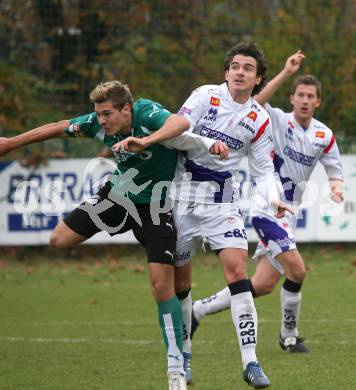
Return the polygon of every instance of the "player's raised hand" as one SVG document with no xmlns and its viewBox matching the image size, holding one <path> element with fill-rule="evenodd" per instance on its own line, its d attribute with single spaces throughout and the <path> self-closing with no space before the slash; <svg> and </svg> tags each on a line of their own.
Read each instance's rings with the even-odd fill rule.
<svg viewBox="0 0 356 390">
<path fill-rule="evenodd" d="M 293 210 L 290 206 L 283 202 L 279 200 L 280 201 L 275 200 L 277 201 L 273 201 L 272 203 L 275 208 L 275 212 L 274 214 L 276 218 L 281 218 L 285 216 L 286 214 L 286 212 L 288 212 L 294 215 L 294 211 Z"/>
<path fill-rule="evenodd" d="M 305 56 L 300 49 L 298 51 L 289 57 L 286 61 L 284 68 L 284 72 L 289 76 L 293 75 L 295 73 L 299 70 L 301 63 L 305 57 Z"/>
<path fill-rule="evenodd" d="M 12 150 L 9 139 L 5 137 L 0 137 L 0 157 L 5 155 L 10 151 Z"/>
<path fill-rule="evenodd" d="M 209 150 L 211 154 L 220 155 L 220 159 L 223 160 L 227 160 L 229 157 L 229 148 L 224 142 L 220 141 L 216 141 L 210 148 Z"/>
<path fill-rule="evenodd" d="M 115 152 L 124 151 L 122 150 L 127 151 L 135 153 L 140 152 L 146 148 L 147 146 L 144 138 L 139 138 L 130 136 L 119 142 L 113 145 L 111 149 Z"/>
</svg>

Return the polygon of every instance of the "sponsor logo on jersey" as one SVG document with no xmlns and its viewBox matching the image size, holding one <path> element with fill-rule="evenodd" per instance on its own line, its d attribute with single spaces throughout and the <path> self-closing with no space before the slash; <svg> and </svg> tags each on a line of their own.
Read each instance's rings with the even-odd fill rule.
<svg viewBox="0 0 356 390">
<path fill-rule="evenodd" d="M 200 131 L 200 135 L 213 139 L 222 141 L 229 147 L 233 149 L 237 150 L 242 148 L 244 144 L 243 142 L 226 134 L 220 132 L 216 130 L 211 129 L 205 126 L 204 125 Z"/>
<path fill-rule="evenodd" d="M 204 120 L 210 121 L 215 123 L 218 112 L 218 109 L 213 107 L 210 107 L 207 114 L 204 116 Z"/>
<path fill-rule="evenodd" d="M 285 146 L 283 153 L 288 157 L 294 161 L 307 166 L 312 166 L 315 159 L 314 157 L 308 156 L 296 151 L 292 149 L 288 146 Z"/>
<path fill-rule="evenodd" d="M 313 142 L 313 145 L 321 148 L 325 148 L 325 144 L 317 142 Z"/>
<path fill-rule="evenodd" d="M 240 121 L 239 124 L 239 126 L 241 126 L 249 131 L 253 134 L 255 133 L 255 129 L 254 129 L 249 125 L 246 123 L 242 121 Z"/>
<path fill-rule="evenodd" d="M 261 111 L 258 106 L 254 103 L 251 105 L 251 108 L 258 112 L 260 112 Z"/>
<path fill-rule="evenodd" d="M 115 158 L 116 161 L 121 162 L 127 161 L 130 157 L 135 155 L 135 153 L 126 151 L 125 150 L 121 150 L 117 152 L 113 151 Z"/>
<path fill-rule="evenodd" d="M 318 138 L 325 138 L 325 132 L 323 131 L 316 131 L 315 136 Z"/>
<path fill-rule="evenodd" d="M 294 128 L 294 124 L 290 121 L 288 121 L 288 123 L 289 127 L 293 129 Z"/>
<path fill-rule="evenodd" d="M 149 115 L 149 119 L 150 118 L 155 114 L 160 112 L 161 110 L 156 104 L 152 104 L 152 111 Z"/>
<path fill-rule="evenodd" d="M 291 141 L 293 141 L 293 133 L 292 128 L 293 128 L 292 126 L 287 128 L 286 137 L 288 139 Z"/>
<path fill-rule="evenodd" d="M 113 154 L 114 152 L 115 160 L 122 162 L 126 161 L 133 156 L 135 156 L 143 160 L 147 160 L 151 159 L 153 154 L 152 152 L 148 150 L 144 150 L 140 152 L 136 153 L 137 152 L 131 152 L 124 150 L 114 151 L 112 150 Z M 143 136 L 138 136 L 138 138 L 143 138 Z"/>
<path fill-rule="evenodd" d="M 81 136 L 80 125 L 78 123 L 74 123 L 69 126 L 69 132 L 73 133 L 76 136 Z"/>
<path fill-rule="evenodd" d="M 220 104 L 220 99 L 212 96 L 210 100 L 210 104 L 213 106 L 219 106 Z"/>
<path fill-rule="evenodd" d="M 251 119 L 255 122 L 257 118 L 257 113 L 253 111 L 252 111 L 246 116 Z"/>
<path fill-rule="evenodd" d="M 192 111 L 192 110 L 188 108 L 183 106 L 178 112 L 177 115 L 181 116 L 185 116 L 183 115 L 186 114 L 190 115 Z"/>
</svg>

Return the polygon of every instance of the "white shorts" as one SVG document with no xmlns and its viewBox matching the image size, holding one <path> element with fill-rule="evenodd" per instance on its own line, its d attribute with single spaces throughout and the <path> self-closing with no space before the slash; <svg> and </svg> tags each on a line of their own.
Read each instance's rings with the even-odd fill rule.
<svg viewBox="0 0 356 390">
<path fill-rule="evenodd" d="M 274 257 L 272 255 L 269 249 L 260 241 L 259 241 L 253 256 L 252 255 L 252 259 L 255 265 L 256 266 L 262 256 L 266 256 L 271 265 L 281 274 L 283 275 L 284 274 L 284 270 L 282 264 Z"/>
<path fill-rule="evenodd" d="M 177 231 L 177 241 L 175 266 L 183 266 L 190 262 L 197 249 L 202 247 L 204 238 L 208 242 L 211 249 L 215 250 L 227 248 L 239 248 L 247 250 L 248 246 L 244 224 L 239 207 L 235 204 L 230 203 L 226 204 L 200 205 L 191 203 L 182 216 L 177 211 L 176 205 L 173 209 L 173 215 L 175 224 Z"/>
<path fill-rule="evenodd" d="M 280 262 L 275 258 L 281 253 L 296 249 L 296 246 L 294 236 L 297 220 L 296 215 L 292 215 L 288 213 L 285 217 L 279 219 L 269 215 L 260 215 L 252 218 L 252 223 L 260 239 L 253 256 L 253 260 L 256 264 L 261 256 L 265 255 L 274 268 L 283 275 L 285 273 Z"/>
</svg>

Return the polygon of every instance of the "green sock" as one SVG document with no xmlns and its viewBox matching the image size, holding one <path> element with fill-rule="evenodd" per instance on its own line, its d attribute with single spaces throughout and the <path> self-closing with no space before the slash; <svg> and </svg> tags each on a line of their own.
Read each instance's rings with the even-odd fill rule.
<svg viewBox="0 0 356 390">
<path fill-rule="evenodd" d="M 183 325 L 182 314 L 180 304 L 178 298 L 175 296 L 166 301 L 157 303 L 158 309 L 159 321 L 162 332 L 164 342 L 169 352 L 176 355 L 182 352 L 183 342 Z"/>
</svg>

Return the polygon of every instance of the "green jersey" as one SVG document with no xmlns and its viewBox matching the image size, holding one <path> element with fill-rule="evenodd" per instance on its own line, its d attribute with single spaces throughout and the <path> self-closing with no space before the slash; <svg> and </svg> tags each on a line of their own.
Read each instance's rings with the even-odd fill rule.
<svg viewBox="0 0 356 390">
<path fill-rule="evenodd" d="M 148 204 L 152 201 L 156 201 L 165 198 L 166 194 L 166 190 L 158 191 L 160 198 L 152 197 L 152 191 L 155 185 L 163 181 L 171 182 L 173 178 L 177 159 L 177 151 L 173 149 L 169 149 L 160 144 L 154 144 L 139 153 L 134 153 L 123 151 L 115 152 L 115 161 L 118 167 L 110 180 L 116 192 L 121 196 L 127 196 L 133 203 Z M 131 135 L 137 137 L 144 137 L 159 129 L 165 122 L 171 113 L 160 104 L 147 99 L 140 99 L 133 104 L 132 113 L 132 126 Z M 104 130 L 99 124 L 96 113 L 94 112 L 70 120 L 70 126 L 65 130 L 66 134 L 72 137 L 79 136 L 84 136 L 97 139 L 110 148 L 116 143 L 128 136 L 119 134 L 112 136 L 107 136 Z M 138 171 L 132 171 L 130 175 L 124 175 L 131 168 Z M 137 187 L 140 187 L 139 193 Z"/>
</svg>

